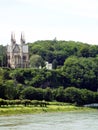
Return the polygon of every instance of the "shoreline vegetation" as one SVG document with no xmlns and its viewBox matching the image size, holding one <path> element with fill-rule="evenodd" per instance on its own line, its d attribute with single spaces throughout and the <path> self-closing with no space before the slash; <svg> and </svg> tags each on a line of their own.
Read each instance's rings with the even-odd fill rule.
<svg viewBox="0 0 98 130">
<path fill-rule="evenodd" d="M 30 104 L 26 105 L 26 106 L 22 104 L 16 105 L 12 104 L 14 105 L 1 105 L 0 110 L 0 116 L 8 116 L 13 115 L 28 114 L 35 114 L 39 113 L 54 112 L 67 112 L 71 111 L 69 112 L 73 111 L 77 112 L 80 111 L 78 112 L 91 111 L 97 111 L 97 109 L 88 107 L 84 107 L 82 106 L 80 107 L 73 104 L 68 103 L 54 102 L 49 102 L 37 101 L 38 105 L 37 103 L 37 105 L 32 104 L 31 106 Z M 42 105 L 44 104 L 43 103 L 48 103 L 46 104 Z M 43 104 L 40 104 L 38 103 L 42 103 Z"/>
</svg>

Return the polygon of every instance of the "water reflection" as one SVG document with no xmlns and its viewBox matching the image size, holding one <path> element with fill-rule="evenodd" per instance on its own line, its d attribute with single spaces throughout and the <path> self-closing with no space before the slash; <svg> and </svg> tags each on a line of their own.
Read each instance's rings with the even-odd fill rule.
<svg viewBox="0 0 98 130">
<path fill-rule="evenodd" d="M 62 113 L 47 113 L 41 114 L 25 115 L 9 116 L 1 116 L 0 119 L 0 130 L 98 130 L 98 124 L 97 126 L 98 120 L 98 113 L 96 112 L 64 112 Z"/>
</svg>

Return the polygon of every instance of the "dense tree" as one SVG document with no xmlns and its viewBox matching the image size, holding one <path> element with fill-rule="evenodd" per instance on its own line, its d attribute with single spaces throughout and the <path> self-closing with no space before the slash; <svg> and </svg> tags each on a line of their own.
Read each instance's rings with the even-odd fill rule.
<svg viewBox="0 0 98 130">
<path fill-rule="evenodd" d="M 5 99 L 6 98 L 5 95 L 5 86 L 4 85 L 0 83 L 0 98 Z"/>
<path fill-rule="evenodd" d="M 44 60 L 43 60 L 41 56 L 37 55 L 32 55 L 30 58 L 30 67 L 37 68 L 45 66 Z"/>
<path fill-rule="evenodd" d="M 82 105 L 86 104 L 95 103 L 96 102 L 97 104 L 98 101 L 98 99 L 97 101 L 95 97 L 98 97 L 98 94 L 89 90 L 85 89 L 80 89 L 73 87 L 68 87 L 70 88 L 66 88 L 65 91 L 65 102 L 69 102 L 74 103 L 77 105 Z"/>
<path fill-rule="evenodd" d="M 15 99 L 21 99 L 21 93 L 24 89 L 25 87 L 21 84 L 17 84 L 16 89 Z"/>
<path fill-rule="evenodd" d="M 68 58 L 70 56 L 75 55 L 73 56 L 84 57 L 96 57 L 96 56 L 98 53 L 98 47 L 97 45 L 93 45 L 85 44 L 80 42 L 70 41 L 64 41 L 46 40 L 44 41 L 37 41 L 32 44 L 33 43 L 29 43 L 30 50 L 30 54 L 32 57 L 32 54 L 36 54 L 41 56 L 43 59 L 44 60 L 48 61 L 52 63 L 54 59 L 58 62 L 58 65 L 63 65 L 66 58 Z"/>
<path fill-rule="evenodd" d="M 66 88 L 65 91 L 65 102 L 77 103 L 75 104 L 79 105 L 84 105 L 82 104 L 83 102 L 81 96 L 81 90 L 74 87 L 68 87 L 70 88 Z"/>
<path fill-rule="evenodd" d="M 60 87 L 56 90 L 55 99 L 60 102 L 65 102 L 65 95 L 64 88 L 63 87 Z"/>
<path fill-rule="evenodd" d="M 25 99 L 36 100 L 43 100 L 44 96 L 44 92 L 43 89 L 39 88 L 29 87 L 25 88 L 21 91 L 21 98 Z"/>
<path fill-rule="evenodd" d="M 5 98 L 8 99 L 15 99 L 17 91 L 16 90 L 15 84 L 13 80 L 6 80 L 4 84 L 5 90 Z"/>
<path fill-rule="evenodd" d="M 21 93 L 21 98 L 26 99 L 35 100 L 36 98 L 36 89 L 32 87 L 28 87 L 24 89 Z"/>
<path fill-rule="evenodd" d="M 0 45 L 0 66 L 2 67 L 6 67 L 7 66 L 7 62 L 6 51 L 6 47 L 2 45 Z"/>
<path fill-rule="evenodd" d="M 98 84 L 97 83 L 98 78 L 97 75 L 98 77 L 98 72 L 95 71 L 98 69 L 98 68 L 96 63 L 93 58 L 85 58 L 81 57 L 83 58 L 73 57 L 69 57 L 65 62 L 62 70 L 64 75 L 70 80 L 71 85 L 76 86 L 81 88 L 85 88 L 90 89 L 96 91 L 97 89 Z"/>
<path fill-rule="evenodd" d="M 48 86 L 44 91 L 44 99 L 47 101 L 52 101 L 53 100 L 52 91 Z"/>
<path fill-rule="evenodd" d="M 16 82 L 16 81 L 20 83 L 24 84 L 24 75 L 23 77 L 24 70 L 22 69 L 14 69 L 16 70 L 11 70 L 10 74 L 9 74 L 12 79 Z"/>
</svg>

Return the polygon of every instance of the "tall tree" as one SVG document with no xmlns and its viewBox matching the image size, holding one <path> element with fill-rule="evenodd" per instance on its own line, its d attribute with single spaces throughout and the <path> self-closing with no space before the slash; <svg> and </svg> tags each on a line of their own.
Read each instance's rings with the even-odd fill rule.
<svg viewBox="0 0 98 130">
<path fill-rule="evenodd" d="M 42 68 L 45 64 L 44 61 L 41 56 L 37 55 L 32 55 L 30 58 L 30 66 L 34 68 L 39 68 L 41 66 Z"/>
</svg>

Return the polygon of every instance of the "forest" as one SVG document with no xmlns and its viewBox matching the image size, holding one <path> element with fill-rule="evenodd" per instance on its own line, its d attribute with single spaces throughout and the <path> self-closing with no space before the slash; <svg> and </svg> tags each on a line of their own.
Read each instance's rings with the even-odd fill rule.
<svg viewBox="0 0 98 130">
<path fill-rule="evenodd" d="M 79 105 L 83 105 L 85 104 L 98 102 L 98 91 L 97 93 L 98 87 L 98 46 L 96 45 L 90 45 L 85 43 L 72 41 L 58 41 L 55 39 L 53 40 L 37 41 L 33 43 L 26 43 L 29 45 L 30 57 L 30 67 L 28 68 L 19 68 L 15 69 L 7 68 L 6 55 L 6 46 L 0 46 L 0 67 L 1 65 L 0 72 L 0 98 L 7 100 L 19 99 L 38 100 L 53 101 L 68 102 L 75 103 Z M 45 61 L 52 63 L 53 69 L 48 71 L 45 67 Z M 42 66 L 42 69 L 39 69 L 39 66 Z"/>
</svg>

